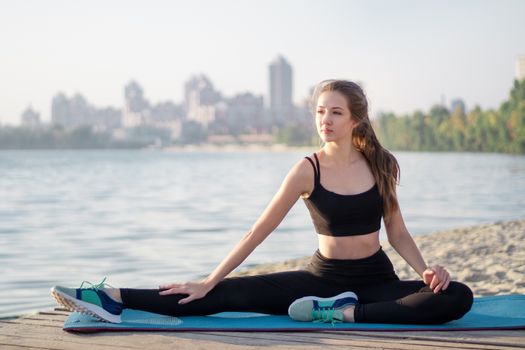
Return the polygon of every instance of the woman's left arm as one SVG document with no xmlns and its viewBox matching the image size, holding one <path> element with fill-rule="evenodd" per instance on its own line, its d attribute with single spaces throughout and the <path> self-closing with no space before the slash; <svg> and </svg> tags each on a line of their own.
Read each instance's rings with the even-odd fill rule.
<svg viewBox="0 0 525 350">
<path fill-rule="evenodd" d="M 422 278 L 424 282 L 436 293 L 447 288 L 450 281 L 450 276 L 447 270 L 441 266 L 437 265 L 430 267 L 427 266 L 423 258 L 419 249 L 406 227 L 399 208 L 393 214 L 388 222 L 385 222 L 388 240 L 391 245 L 400 255 Z"/>
</svg>

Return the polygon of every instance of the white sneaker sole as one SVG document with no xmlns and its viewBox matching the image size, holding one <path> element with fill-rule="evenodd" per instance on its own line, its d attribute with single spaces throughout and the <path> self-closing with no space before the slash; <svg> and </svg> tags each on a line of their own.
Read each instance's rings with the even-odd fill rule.
<svg viewBox="0 0 525 350">
<path fill-rule="evenodd" d="M 75 311 L 92 316 L 100 320 L 105 322 L 118 323 L 122 323 L 121 315 L 114 315 L 108 312 L 102 308 L 96 305 L 79 300 L 59 291 L 53 287 L 51 290 L 51 293 L 57 302 L 72 311 Z"/>
<path fill-rule="evenodd" d="M 323 298 L 315 296 L 307 296 L 297 299 L 293 302 L 290 305 L 288 309 L 288 314 L 291 318 L 291 309 L 296 305 L 302 302 L 307 301 L 322 301 L 320 302 L 329 301 L 334 301 L 338 299 L 350 297 L 356 299 L 357 302 L 358 298 L 356 294 L 352 292 L 344 292 L 333 297 Z"/>
</svg>

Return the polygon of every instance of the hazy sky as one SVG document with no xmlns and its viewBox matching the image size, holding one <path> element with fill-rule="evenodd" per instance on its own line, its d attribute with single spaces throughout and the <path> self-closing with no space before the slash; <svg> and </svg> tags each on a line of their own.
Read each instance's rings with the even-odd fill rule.
<svg viewBox="0 0 525 350">
<path fill-rule="evenodd" d="M 95 106 L 123 107 L 123 86 L 133 78 L 143 86 L 146 98 L 155 103 L 166 100 L 182 102 L 183 84 L 193 73 L 206 73 L 219 91 L 228 96 L 247 91 L 268 96 L 268 65 L 279 53 L 289 60 L 294 70 L 294 100 L 298 101 L 307 96 L 310 86 L 323 79 L 332 78 L 354 79 L 364 83 L 373 111 L 385 110 L 403 114 L 418 109 L 426 111 L 444 95 L 447 103 L 454 97 L 462 97 L 469 108 L 476 104 L 486 108 L 496 108 L 507 96 L 515 74 L 514 62 L 518 54 L 525 54 L 525 1 L 496 0 L 492 1 L 402 1 L 288 0 L 126 1 L 54 1 L 0 0 L 0 124 L 18 124 L 21 112 L 30 104 L 41 113 L 43 120 L 50 120 L 51 99 L 59 90 L 69 95 L 79 91 Z"/>
</svg>

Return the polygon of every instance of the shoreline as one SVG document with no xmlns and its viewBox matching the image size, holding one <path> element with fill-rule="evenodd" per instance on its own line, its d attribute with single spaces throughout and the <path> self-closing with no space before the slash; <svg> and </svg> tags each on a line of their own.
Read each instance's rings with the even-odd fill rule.
<svg viewBox="0 0 525 350">
<path fill-rule="evenodd" d="M 510 221 L 499 221 L 494 223 L 451 229 L 413 237 L 428 265 L 438 264 L 447 268 L 451 275 L 452 279 L 467 284 L 473 291 L 475 297 L 503 294 L 525 294 L 525 219 Z M 276 263 L 261 264 L 234 272 L 230 276 L 241 276 L 290 270 L 297 270 L 305 267 L 311 257 L 304 257 Z M 384 252 L 389 256 L 400 279 L 421 279 L 412 269 L 394 250 L 386 240 L 381 242 Z"/>
<path fill-rule="evenodd" d="M 239 144 L 226 144 L 222 145 L 212 144 L 187 145 L 163 147 L 157 149 L 166 152 L 292 152 L 297 151 L 312 150 L 316 149 L 316 146 L 288 146 L 284 144 L 271 144 L 267 145 L 259 144 L 248 144 L 243 145 Z M 154 148 L 145 148 L 148 149 L 156 149 Z"/>
</svg>

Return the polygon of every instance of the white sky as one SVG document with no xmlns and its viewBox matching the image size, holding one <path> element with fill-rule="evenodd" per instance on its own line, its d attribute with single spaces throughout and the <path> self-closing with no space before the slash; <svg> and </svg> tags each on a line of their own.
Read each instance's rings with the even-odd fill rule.
<svg viewBox="0 0 525 350">
<path fill-rule="evenodd" d="M 318 81 L 329 78 L 353 79 L 364 83 L 373 111 L 386 110 L 400 114 L 420 109 L 426 111 L 444 95 L 448 104 L 455 97 L 463 97 L 468 109 L 478 104 L 485 108 L 496 108 L 507 96 L 514 78 L 514 63 L 518 54 L 525 54 L 525 1 L 406 0 L 402 1 L 288 0 L 116 1 L 0 0 L 0 124 L 18 124 L 21 112 L 30 104 L 41 113 L 43 120 L 50 120 L 51 99 L 59 90 L 69 95 L 80 91 L 93 105 L 123 107 L 123 86 L 133 78 L 144 87 L 146 97 L 154 103 L 165 100 L 182 102 L 184 82 L 194 73 L 205 73 L 225 96 L 247 91 L 267 96 L 268 65 L 279 53 L 287 58 L 294 68 L 294 101 L 307 97 L 309 88 Z"/>
</svg>

